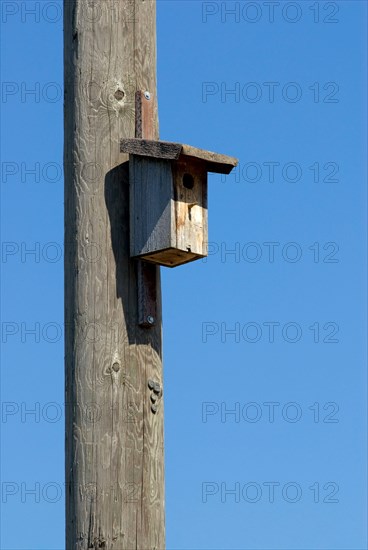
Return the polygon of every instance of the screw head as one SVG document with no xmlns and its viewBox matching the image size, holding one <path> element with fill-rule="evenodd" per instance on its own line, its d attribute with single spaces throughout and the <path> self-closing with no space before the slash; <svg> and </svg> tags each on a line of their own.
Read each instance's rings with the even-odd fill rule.
<svg viewBox="0 0 368 550">
<path fill-rule="evenodd" d="M 151 98 L 151 95 L 149 91 L 145 91 L 144 93 L 144 97 L 148 100 L 152 99 Z"/>
<path fill-rule="evenodd" d="M 147 320 L 148 324 L 153 325 L 155 321 L 154 317 L 152 316 L 147 316 Z"/>
</svg>

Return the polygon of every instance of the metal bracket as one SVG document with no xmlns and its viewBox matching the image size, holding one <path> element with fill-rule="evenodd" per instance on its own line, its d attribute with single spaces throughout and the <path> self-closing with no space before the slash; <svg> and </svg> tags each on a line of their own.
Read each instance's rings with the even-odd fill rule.
<svg viewBox="0 0 368 550">
<path fill-rule="evenodd" d="M 141 328 L 152 328 L 157 323 L 157 284 L 159 272 L 159 266 L 145 262 L 141 260 L 137 260 L 138 309 L 138 323 Z M 137 91 L 135 97 L 135 138 L 152 140 L 156 138 L 155 132 L 154 115 L 155 103 L 152 94 L 148 91 Z"/>
</svg>

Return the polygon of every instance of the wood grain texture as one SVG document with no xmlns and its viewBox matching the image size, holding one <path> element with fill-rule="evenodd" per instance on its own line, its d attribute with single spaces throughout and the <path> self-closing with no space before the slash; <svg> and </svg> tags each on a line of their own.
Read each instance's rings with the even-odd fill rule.
<svg viewBox="0 0 368 550">
<path fill-rule="evenodd" d="M 125 139 L 121 141 L 120 148 L 121 152 L 148 157 L 153 157 L 159 159 L 176 160 L 184 156 L 190 158 L 199 159 L 205 161 L 207 171 L 210 172 L 229 174 L 234 167 L 238 165 L 238 159 L 228 156 L 197 148 L 184 144 L 161 141 L 156 141 L 145 139 Z"/>
<path fill-rule="evenodd" d="M 161 141 L 155 141 L 143 139 L 125 139 L 121 141 L 120 148 L 121 152 L 126 153 L 166 160 L 175 160 L 179 158 L 182 150 L 182 145 L 180 144 Z"/>
<path fill-rule="evenodd" d="M 155 414 L 151 410 L 149 380 L 154 380 L 162 386 L 160 277 L 157 278 L 157 324 L 149 331 L 138 327 L 137 268 L 129 253 L 129 183 L 128 156 L 119 152 L 120 139 L 135 137 L 135 90 L 156 91 L 156 51 L 155 0 L 131 0 L 92 2 L 85 0 L 64 0 L 65 113 L 65 289 L 66 459 L 66 550 L 160 550 L 165 548 L 163 432 L 163 402 L 161 398 Z M 158 139 L 157 105 L 154 98 L 154 137 Z"/>
<path fill-rule="evenodd" d="M 153 160 L 149 158 L 130 155 L 130 215 L 131 219 L 130 248 L 132 257 L 142 256 L 149 252 L 174 246 L 173 237 L 175 233 L 175 226 L 172 217 L 172 209 L 173 187 L 171 161 Z"/>
</svg>

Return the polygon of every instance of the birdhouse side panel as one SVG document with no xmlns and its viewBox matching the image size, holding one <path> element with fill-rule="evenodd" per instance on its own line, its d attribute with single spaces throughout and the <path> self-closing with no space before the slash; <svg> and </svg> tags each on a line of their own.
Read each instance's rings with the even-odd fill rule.
<svg viewBox="0 0 368 550">
<path fill-rule="evenodd" d="M 150 255 L 175 246 L 175 227 L 172 212 L 173 208 L 172 204 L 173 184 L 171 165 L 170 161 L 153 160 L 148 158 L 131 155 L 130 160 L 130 249 L 132 257 Z"/>
<path fill-rule="evenodd" d="M 207 198 L 207 171 L 204 163 L 191 160 L 185 161 L 176 162 L 174 169 L 174 198 L 176 234 L 176 248 L 187 252 L 199 257 L 207 256 L 208 251 L 208 221 Z"/>
</svg>

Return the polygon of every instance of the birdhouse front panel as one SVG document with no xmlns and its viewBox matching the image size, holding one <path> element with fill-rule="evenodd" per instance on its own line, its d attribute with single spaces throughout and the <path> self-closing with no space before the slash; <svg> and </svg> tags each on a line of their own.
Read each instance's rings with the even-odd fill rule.
<svg viewBox="0 0 368 550">
<path fill-rule="evenodd" d="M 174 209 L 176 232 L 176 248 L 190 254 L 195 254 L 197 258 L 207 256 L 208 250 L 208 225 L 207 192 L 207 172 L 205 163 L 188 157 L 181 157 L 180 161 L 173 163 L 174 197 Z"/>
</svg>

